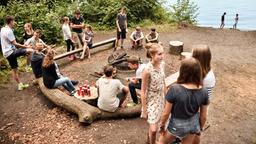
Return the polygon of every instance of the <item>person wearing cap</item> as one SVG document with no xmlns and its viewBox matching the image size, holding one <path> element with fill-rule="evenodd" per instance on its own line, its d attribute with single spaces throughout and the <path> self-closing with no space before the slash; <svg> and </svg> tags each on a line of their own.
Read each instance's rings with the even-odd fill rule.
<svg viewBox="0 0 256 144">
<path fill-rule="evenodd" d="M 128 30 L 127 27 L 127 23 L 126 8 L 124 7 L 122 7 L 120 11 L 120 13 L 118 13 L 116 18 L 117 32 L 116 46 L 114 50 L 115 51 L 119 44 L 119 40 L 121 39 L 121 48 L 123 48 L 124 39 L 126 39 L 126 34 Z"/>
<path fill-rule="evenodd" d="M 150 43 L 148 42 L 153 43 L 158 43 L 159 42 L 158 39 L 159 36 L 158 33 L 157 33 L 155 28 L 151 28 L 151 32 L 147 35 L 146 36 L 146 43 Z"/>
<path fill-rule="evenodd" d="M 140 27 L 136 27 L 135 31 L 133 32 L 132 33 L 130 36 L 132 47 L 133 48 L 139 47 L 142 46 L 142 41 L 144 37 L 143 32 L 142 32 Z"/>
<path fill-rule="evenodd" d="M 75 33 L 77 33 L 79 39 L 81 44 L 83 45 L 84 44 L 83 41 L 83 31 L 84 23 L 84 19 L 81 15 L 80 10 L 77 9 L 75 12 L 75 16 L 71 19 L 71 25 L 70 25 L 72 29 Z"/>
</svg>

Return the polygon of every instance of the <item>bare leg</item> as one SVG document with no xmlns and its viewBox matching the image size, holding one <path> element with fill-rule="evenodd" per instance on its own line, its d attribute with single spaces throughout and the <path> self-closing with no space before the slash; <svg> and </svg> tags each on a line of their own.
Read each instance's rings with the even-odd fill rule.
<svg viewBox="0 0 256 144">
<path fill-rule="evenodd" d="M 200 142 L 200 136 L 199 135 L 195 135 L 193 142 L 193 144 L 199 144 Z"/>
<path fill-rule="evenodd" d="M 84 44 L 82 54 L 80 58 L 80 59 L 84 59 L 85 54 L 86 52 L 87 46 L 88 45 Z"/>
<path fill-rule="evenodd" d="M 120 46 L 119 45 L 119 39 L 116 39 L 116 47 Z"/>
<path fill-rule="evenodd" d="M 20 82 L 18 75 L 17 68 L 13 69 L 12 70 L 12 75 L 15 81 L 19 84 Z"/>
<path fill-rule="evenodd" d="M 182 144 L 192 144 L 195 136 L 195 134 L 189 134 L 189 135 L 185 137 L 182 141 Z"/>
<path fill-rule="evenodd" d="M 124 39 L 121 39 L 121 48 L 123 48 Z"/>
<path fill-rule="evenodd" d="M 176 139 L 176 137 L 172 135 L 168 132 L 167 131 L 162 135 L 160 135 L 159 142 L 159 144 L 169 144 Z"/>
<path fill-rule="evenodd" d="M 86 53 L 87 53 L 89 60 L 91 58 L 90 53 L 89 47 L 86 48 Z"/>
<path fill-rule="evenodd" d="M 156 137 L 158 125 L 156 124 L 150 124 L 149 129 L 149 140 L 150 144 L 155 144 L 156 142 Z"/>
</svg>

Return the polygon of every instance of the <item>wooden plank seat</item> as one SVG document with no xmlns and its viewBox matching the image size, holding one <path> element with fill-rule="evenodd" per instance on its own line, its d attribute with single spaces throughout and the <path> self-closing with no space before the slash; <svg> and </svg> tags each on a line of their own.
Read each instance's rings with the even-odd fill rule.
<svg viewBox="0 0 256 144">
<path fill-rule="evenodd" d="M 58 89 L 49 89 L 44 86 L 42 77 L 37 80 L 38 81 L 39 87 L 43 94 L 51 101 L 58 106 L 65 109 L 69 111 L 77 114 L 79 119 L 79 122 L 91 124 L 94 120 L 99 119 L 106 119 L 123 118 L 127 118 L 136 117 L 140 116 L 141 110 L 141 105 L 137 105 L 133 107 L 131 107 L 121 108 L 114 112 L 113 113 L 100 110 L 100 109 L 89 104 L 74 97 L 70 96 Z"/>
<path fill-rule="evenodd" d="M 115 46 L 116 38 L 111 38 L 109 39 L 95 43 L 93 44 L 92 49 L 95 48 L 105 45 L 110 44 L 112 43 L 112 47 L 111 48 Z M 79 52 L 81 52 L 84 50 L 81 48 L 77 49 L 76 49 L 72 51 L 71 51 L 58 55 L 54 57 L 54 60 L 57 60 L 68 56 Z"/>
</svg>

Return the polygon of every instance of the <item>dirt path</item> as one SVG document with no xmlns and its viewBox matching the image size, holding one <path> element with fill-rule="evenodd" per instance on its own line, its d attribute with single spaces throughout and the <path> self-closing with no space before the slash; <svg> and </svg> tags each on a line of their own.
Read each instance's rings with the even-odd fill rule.
<svg viewBox="0 0 256 144">
<path fill-rule="evenodd" d="M 214 97 L 211 103 L 210 114 L 211 127 L 202 135 L 202 144 L 209 144 L 222 143 L 226 144 L 237 143 L 241 144 L 256 143 L 256 91 L 256 78 L 256 58 L 255 54 L 256 50 L 256 32 L 244 32 L 232 30 L 223 30 L 207 28 L 193 28 L 189 29 L 183 29 L 171 32 L 160 32 L 160 39 L 164 44 L 166 52 L 166 76 L 177 71 L 180 62 L 177 56 L 168 55 L 168 41 L 173 40 L 179 40 L 184 42 L 186 51 L 190 51 L 191 45 L 200 43 L 207 44 L 211 47 L 213 57 L 212 64 L 217 80 L 217 84 L 214 91 Z M 39 89 L 35 86 L 21 92 L 17 92 L 15 83 L 12 81 L 8 83 L 0 86 L 0 143 L 60 143 L 77 143 L 100 144 L 104 143 L 109 144 L 143 144 L 146 138 L 146 134 L 148 127 L 145 121 L 139 118 L 97 121 L 89 126 L 79 123 L 76 116 L 51 104 L 42 94 Z M 110 50 L 93 55 L 91 60 L 77 61 L 69 63 L 67 59 L 59 61 L 66 66 L 61 68 L 63 73 L 72 78 L 81 81 L 87 80 L 94 81 L 97 79 L 89 75 L 89 73 L 100 70 L 103 65 L 107 63 L 106 57 L 113 52 Z M 129 55 L 137 55 L 141 57 L 143 61 L 146 61 L 144 50 L 136 51 L 127 50 Z M 114 33 L 101 34 L 97 33 L 94 41 L 101 40 L 112 37 Z M 28 73 L 21 73 L 23 81 L 31 81 L 34 77 Z M 125 77 L 133 73 L 120 73 L 118 77 Z M 127 40 L 126 46 L 129 45 Z"/>
</svg>

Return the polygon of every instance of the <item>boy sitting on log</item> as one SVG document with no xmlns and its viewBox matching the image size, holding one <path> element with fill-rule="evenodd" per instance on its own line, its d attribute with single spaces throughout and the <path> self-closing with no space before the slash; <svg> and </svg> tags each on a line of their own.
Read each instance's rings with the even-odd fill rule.
<svg viewBox="0 0 256 144">
<path fill-rule="evenodd" d="M 128 88 L 121 83 L 120 80 L 114 79 L 112 78 L 113 72 L 113 67 L 111 66 L 105 66 L 104 69 L 104 76 L 99 79 L 96 83 L 96 85 L 98 89 L 98 93 L 99 97 L 98 99 L 97 106 L 102 110 L 110 112 L 115 112 L 119 106 L 120 107 L 121 107 L 125 99 L 128 92 Z"/>
<path fill-rule="evenodd" d="M 138 104 L 138 98 L 136 93 L 136 89 L 141 89 L 142 79 L 142 75 L 143 71 L 146 66 L 146 64 L 142 64 L 140 63 L 138 58 L 136 57 L 132 57 L 128 59 L 127 58 L 128 66 L 129 68 L 133 70 L 136 70 L 136 76 L 134 77 L 129 78 L 125 79 L 130 83 L 128 85 L 129 89 L 133 102 L 134 103 L 129 103 L 130 106 L 134 106 L 134 105 Z"/>
</svg>

